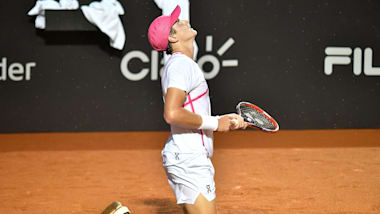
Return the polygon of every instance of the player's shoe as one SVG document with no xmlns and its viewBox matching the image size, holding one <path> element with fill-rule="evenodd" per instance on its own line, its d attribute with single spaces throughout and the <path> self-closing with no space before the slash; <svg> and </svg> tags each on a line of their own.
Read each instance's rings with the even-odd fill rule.
<svg viewBox="0 0 380 214">
<path fill-rule="evenodd" d="M 116 201 L 114 202 L 113 202 L 105 208 L 105 210 L 100 214 L 131 214 L 131 213 L 127 207 L 122 205 L 120 202 Z"/>
</svg>

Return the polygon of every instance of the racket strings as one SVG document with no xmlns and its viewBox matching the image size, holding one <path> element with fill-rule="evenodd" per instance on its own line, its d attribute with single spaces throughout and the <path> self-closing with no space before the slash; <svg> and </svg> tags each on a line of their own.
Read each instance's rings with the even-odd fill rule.
<svg viewBox="0 0 380 214">
<path fill-rule="evenodd" d="M 274 130 L 276 127 L 274 123 L 273 125 L 273 122 L 263 114 L 257 110 L 251 107 L 243 105 L 241 105 L 240 108 L 241 115 L 246 121 L 247 122 L 251 123 L 255 126 L 267 129 Z"/>
</svg>

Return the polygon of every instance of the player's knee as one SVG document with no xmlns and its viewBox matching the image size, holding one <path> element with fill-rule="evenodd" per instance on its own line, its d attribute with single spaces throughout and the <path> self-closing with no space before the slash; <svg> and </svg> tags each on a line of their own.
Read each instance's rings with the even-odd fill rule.
<svg viewBox="0 0 380 214">
<path fill-rule="evenodd" d="M 185 204 L 184 207 L 185 213 L 190 214 L 216 214 L 217 212 L 215 199 L 211 201 L 209 201 L 201 194 L 199 194 L 194 204 Z"/>
</svg>

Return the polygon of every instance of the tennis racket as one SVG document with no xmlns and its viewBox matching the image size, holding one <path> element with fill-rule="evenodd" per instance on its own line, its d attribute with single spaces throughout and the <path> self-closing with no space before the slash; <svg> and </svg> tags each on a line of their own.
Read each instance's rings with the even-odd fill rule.
<svg viewBox="0 0 380 214">
<path fill-rule="evenodd" d="M 245 122 L 247 122 L 249 127 L 258 128 L 264 131 L 269 132 L 276 132 L 279 130 L 279 126 L 275 119 L 270 116 L 270 115 L 263 110 L 257 106 L 251 103 L 247 102 L 241 102 L 237 104 L 236 109 L 238 114 L 242 117 L 243 117 Z M 236 125 L 237 123 L 237 119 L 231 121 Z"/>
</svg>

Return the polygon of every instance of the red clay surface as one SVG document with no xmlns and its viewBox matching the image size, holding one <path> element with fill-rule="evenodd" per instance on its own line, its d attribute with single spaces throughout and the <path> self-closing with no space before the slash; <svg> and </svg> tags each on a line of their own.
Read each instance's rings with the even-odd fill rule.
<svg viewBox="0 0 380 214">
<path fill-rule="evenodd" d="M 215 153 L 213 160 L 216 170 L 217 200 L 219 213 L 287 214 L 291 213 L 312 214 L 380 214 L 380 130 L 338 130 L 330 131 L 314 130 L 312 131 L 281 131 L 275 134 L 268 134 L 257 131 L 239 131 L 228 133 L 217 133 L 215 137 Z M 0 214 L 17 214 L 21 213 L 36 214 L 99 214 L 111 201 L 118 200 L 129 207 L 134 214 L 155 213 L 183 213 L 176 203 L 161 166 L 160 151 L 169 133 L 163 132 L 128 132 L 126 133 L 59 133 L 37 134 L 0 134 Z"/>
</svg>

